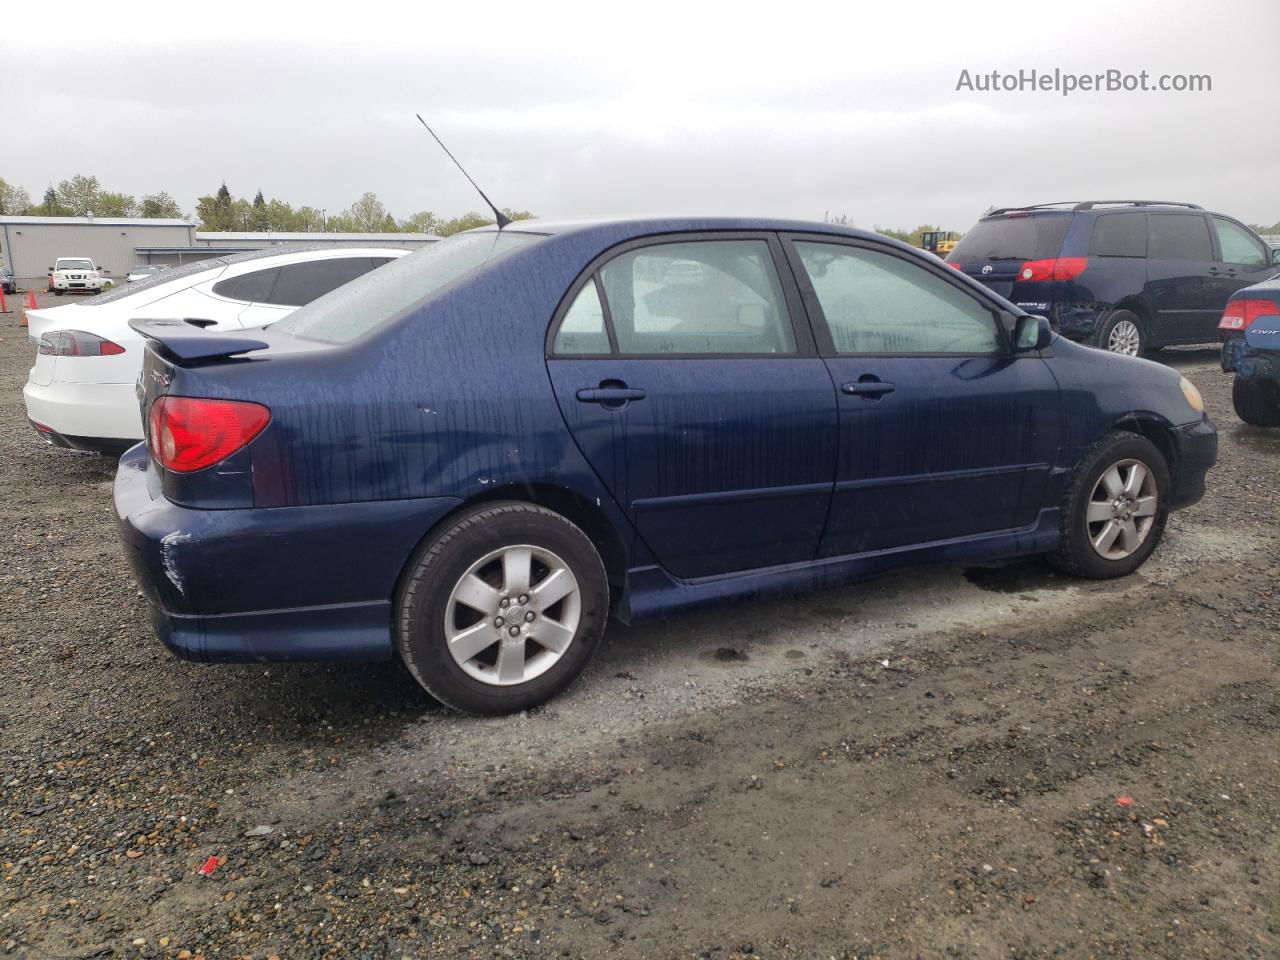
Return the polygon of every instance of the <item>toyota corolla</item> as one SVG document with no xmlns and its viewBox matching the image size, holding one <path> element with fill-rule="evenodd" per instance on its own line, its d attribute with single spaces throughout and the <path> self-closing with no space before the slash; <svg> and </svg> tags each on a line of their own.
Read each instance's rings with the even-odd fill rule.
<svg viewBox="0 0 1280 960">
<path fill-rule="evenodd" d="M 1158 545 L 1170 511 L 1197 501 L 1216 457 L 1217 435 L 1195 386 L 1165 366 L 1082 347 L 934 257 L 877 235 L 824 224 L 746 218 L 553 223 L 530 221 L 458 235 L 357 279 L 264 330 L 211 333 L 180 321 L 136 323 L 149 342 L 139 391 L 148 440 L 123 457 L 114 490 L 123 539 L 164 641 L 179 656 L 212 661 L 397 658 L 441 702 L 491 714 L 528 708 L 562 691 L 586 665 L 611 615 L 623 621 L 764 594 L 822 588 L 909 564 L 962 562 L 1041 554 L 1072 575 L 1106 579 L 1132 573 Z"/>
</svg>

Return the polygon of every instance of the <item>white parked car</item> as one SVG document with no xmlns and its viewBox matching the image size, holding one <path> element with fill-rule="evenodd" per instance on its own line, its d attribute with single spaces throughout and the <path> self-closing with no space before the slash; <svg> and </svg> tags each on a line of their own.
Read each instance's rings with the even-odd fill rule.
<svg viewBox="0 0 1280 960">
<path fill-rule="evenodd" d="M 88 257 L 61 257 L 56 259 L 54 266 L 49 269 L 48 290 L 58 295 L 71 291 L 96 291 L 113 287 L 115 283 Z"/>
<path fill-rule="evenodd" d="M 127 275 L 126 281 L 131 283 L 151 277 L 161 272 L 170 268 L 168 264 L 157 264 L 153 265 L 138 265 L 132 268 Z"/>
<path fill-rule="evenodd" d="M 265 326 L 353 279 L 410 251 L 396 248 L 284 249 L 278 247 L 190 263 L 75 304 L 27 311 L 29 334 L 38 346 L 36 360 L 23 391 L 28 418 L 39 434 L 52 445 L 115 454 L 140 441 L 144 435 L 135 388 L 144 355 L 144 339 L 127 325 L 133 319 L 180 319 L 210 330 L 235 330 Z"/>
</svg>

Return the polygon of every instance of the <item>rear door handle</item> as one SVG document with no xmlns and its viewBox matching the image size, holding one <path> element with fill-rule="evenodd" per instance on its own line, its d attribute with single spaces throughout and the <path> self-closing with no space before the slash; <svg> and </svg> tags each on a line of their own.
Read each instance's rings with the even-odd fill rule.
<svg viewBox="0 0 1280 960">
<path fill-rule="evenodd" d="M 846 394 L 875 398 L 894 391 L 895 387 L 894 383 L 876 380 L 868 380 L 847 383 L 843 384 L 842 391 Z"/>
<path fill-rule="evenodd" d="M 643 389 L 624 387 L 597 387 L 577 390 L 576 397 L 579 401 L 589 403 L 599 403 L 609 405 L 626 403 L 630 401 L 644 399 L 646 395 Z"/>
</svg>

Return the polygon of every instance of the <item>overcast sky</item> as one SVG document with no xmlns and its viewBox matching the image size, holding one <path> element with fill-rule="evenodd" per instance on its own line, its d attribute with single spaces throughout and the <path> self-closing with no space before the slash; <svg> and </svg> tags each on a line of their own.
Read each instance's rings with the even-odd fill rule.
<svg viewBox="0 0 1280 960">
<path fill-rule="evenodd" d="M 1253 222 L 1280 221 L 1280 4 L 1275 0 L 1019 3 L 728 3 L 363 3 L 129 5 L 126 19 L 115 5 L 9 1 L 0 46 L 4 139 L 0 175 L 39 196 L 47 185 L 77 173 L 96 174 L 106 188 L 137 195 L 167 189 L 186 211 L 224 180 L 235 195 L 263 194 L 336 212 L 370 189 L 399 217 L 426 209 L 447 217 L 478 207 L 478 200 L 412 117 L 422 112 L 497 203 L 550 216 L 683 212 L 769 214 L 814 219 L 841 213 L 863 228 L 937 222 L 966 229 L 987 206 L 1083 198 L 1149 198 L 1193 201 Z M 1022 69 L 1211 74 L 1209 93 L 957 93 L 960 70 L 1015 72 Z"/>
</svg>

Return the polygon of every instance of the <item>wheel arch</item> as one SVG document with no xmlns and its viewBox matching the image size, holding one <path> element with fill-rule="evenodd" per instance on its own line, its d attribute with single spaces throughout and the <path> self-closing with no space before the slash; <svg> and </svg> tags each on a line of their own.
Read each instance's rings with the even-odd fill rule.
<svg viewBox="0 0 1280 960">
<path fill-rule="evenodd" d="M 1128 413 L 1117 419 L 1112 425 L 1111 429 L 1134 433 L 1146 439 L 1156 447 L 1164 458 L 1169 471 L 1172 484 L 1176 489 L 1179 469 L 1178 456 L 1178 447 L 1173 436 L 1173 426 L 1166 420 L 1150 413 Z"/>
<path fill-rule="evenodd" d="M 419 546 L 429 541 L 462 514 L 470 512 L 480 505 L 500 501 L 510 501 L 535 504 L 560 514 L 580 528 L 592 541 L 600 555 L 611 590 L 616 595 L 625 586 L 628 552 L 623 537 L 603 509 L 582 494 L 564 487 L 545 483 L 503 484 L 468 498 L 435 523 L 419 541 Z"/>
</svg>

